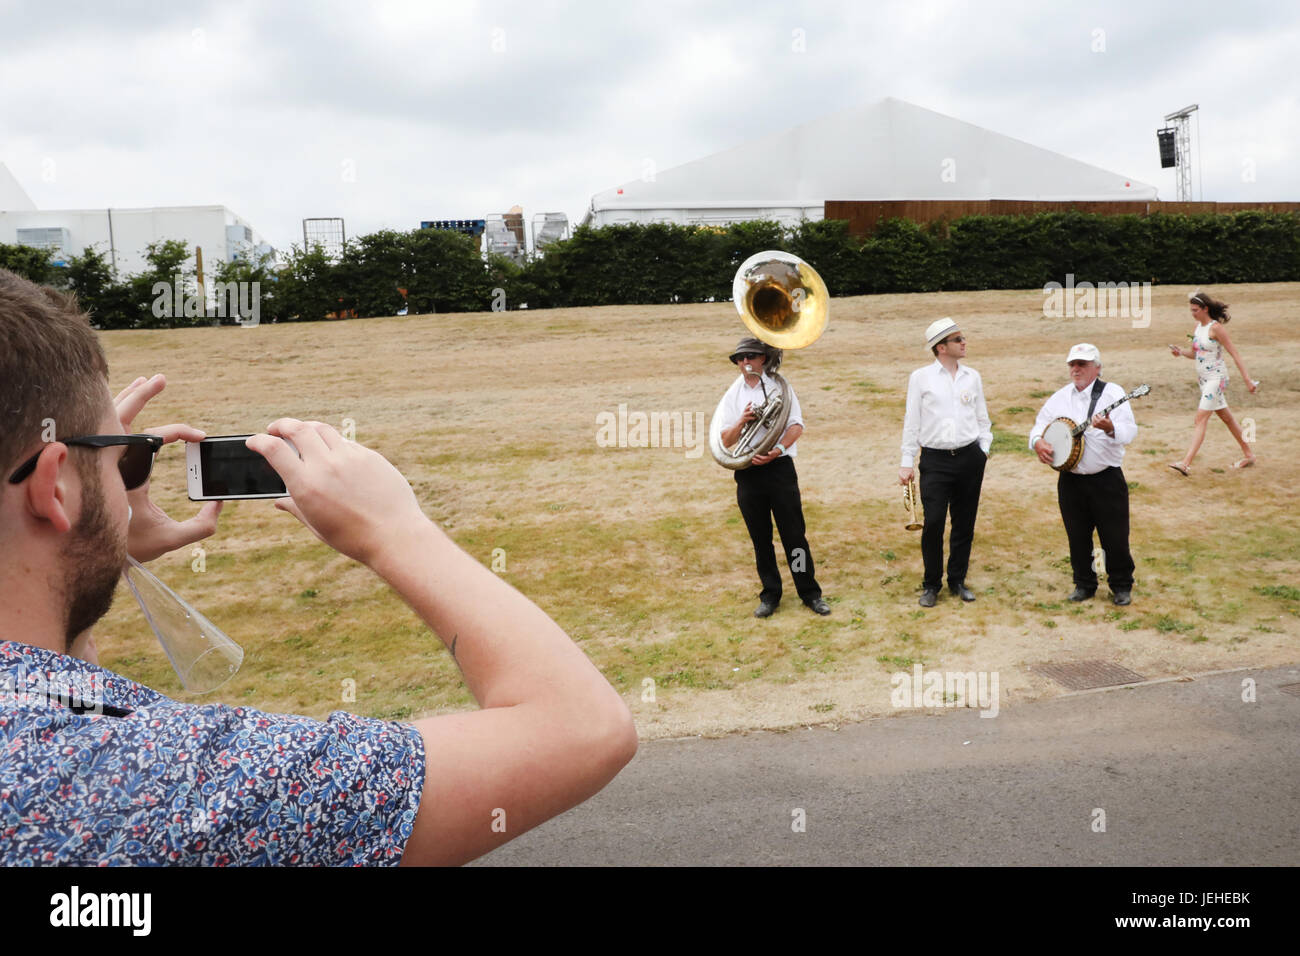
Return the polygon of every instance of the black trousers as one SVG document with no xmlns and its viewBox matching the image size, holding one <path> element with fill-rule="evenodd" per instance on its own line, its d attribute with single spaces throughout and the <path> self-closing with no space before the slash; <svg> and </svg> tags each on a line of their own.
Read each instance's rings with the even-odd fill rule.
<svg viewBox="0 0 1300 956">
<path fill-rule="evenodd" d="M 925 515 L 921 543 L 924 566 L 923 588 L 939 590 L 943 575 L 943 538 L 945 523 L 951 512 L 950 552 L 947 567 L 947 578 L 950 586 L 965 583 L 983 478 L 987 457 L 975 441 L 954 453 L 922 447 L 919 462 L 919 490 Z"/>
<path fill-rule="evenodd" d="M 798 594 L 805 603 L 821 598 L 822 592 L 815 579 L 813 560 L 808 543 L 796 471 L 792 459 L 782 456 L 767 464 L 736 471 L 737 501 L 753 544 L 758 575 L 762 586 L 760 601 L 778 605 L 782 595 L 782 580 L 772 541 L 772 525 L 775 521 Z"/>
<path fill-rule="evenodd" d="M 1103 553 L 1105 569 L 1111 590 L 1131 590 L 1133 583 L 1134 564 L 1129 547 L 1129 499 L 1127 483 L 1121 468 L 1111 467 L 1092 475 L 1081 475 L 1061 471 L 1058 481 L 1058 502 L 1069 542 L 1073 581 L 1076 587 L 1095 592 L 1099 579 L 1093 567 L 1093 532 L 1095 528 Z"/>
</svg>

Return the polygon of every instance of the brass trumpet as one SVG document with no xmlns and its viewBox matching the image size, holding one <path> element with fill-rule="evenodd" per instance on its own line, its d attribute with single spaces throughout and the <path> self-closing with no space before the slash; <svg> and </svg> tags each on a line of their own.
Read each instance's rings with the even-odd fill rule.
<svg viewBox="0 0 1300 956">
<path fill-rule="evenodd" d="M 905 524 L 905 529 L 911 531 L 922 530 L 924 513 L 920 499 L 915 474 L 909 480 L 904 491 L 904 507 L 906 516 L 909 520 Z"/>
</svg>

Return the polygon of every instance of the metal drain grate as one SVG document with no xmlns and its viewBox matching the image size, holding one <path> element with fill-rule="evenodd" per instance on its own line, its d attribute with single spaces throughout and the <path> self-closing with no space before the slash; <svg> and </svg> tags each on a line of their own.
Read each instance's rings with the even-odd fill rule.
<svg viewBox="0 0 1300 956">
<path fill-rule="evenodd" d="M 1292 684 L 1279 686 L 1279 690 L 1294 696 L 1300 697 L 1300 683 L 1296 683 Z"/>
<path fill-rule="evenodd" d="M 1070 663 L 1050 663 L 1037 665 L 1031 668 L 1032 672 L 1049 678 L 1073 690 L 1082 690 L 1140 682 L 1147 680 L 1144 676 L 1126 668 L 1110 662 L 1094 660 Z"/>
</svg>

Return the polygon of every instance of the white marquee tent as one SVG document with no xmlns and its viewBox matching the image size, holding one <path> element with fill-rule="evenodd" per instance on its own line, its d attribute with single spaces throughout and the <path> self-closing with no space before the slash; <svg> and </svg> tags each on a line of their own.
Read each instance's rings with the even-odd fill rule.
<svg viewBox="0 0 1300 956">
<path fill-rule="evenodd" d="M 1155 187 L 891 97 L 874 103 L 817 119 L 794 128 L 595 194 L 583 223 L 596 226 L 618 223 L 721 223 L 763 218 L 793 224 L 802 219 L 822 219 L 825 200 L 990 200 L 1089 201 L 1157 199 Z"/>
</svg>

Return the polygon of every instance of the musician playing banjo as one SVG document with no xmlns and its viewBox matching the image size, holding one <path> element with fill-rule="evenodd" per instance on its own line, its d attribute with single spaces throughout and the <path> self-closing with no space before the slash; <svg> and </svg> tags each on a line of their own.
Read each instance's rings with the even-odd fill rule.
<svg viewBox="0 0 1300 956">
<path fill-rule="evenodd" d="M 1029 445 L 1043 463 L 1051 465 L 1055 462 L 1053 445 L 1042 436 L 1057 419 L 1063 417 L 1079 423 L 1091 422 L 1083 436 L 1082 452 L 1072 468 L 1062 469 L 1058 480 L 1058 501 L 1069 544 L 1074 589 L 1068 600 L 1079 602 L 1093 598 L 1099 584 L 1093 558 L 1093 529 L 1097 532 L 1114 605 L 1130 605 L 1134 563 L 1129 548 L 1129 489 L 1121 466 L 1126 447 L 1136 437 L 1137 428 L 1130 402 L 1121 403 L 1107 415 L 1093 411 L 1100 406 L 1104 408 L 1126 397 L 1120 385 L 1100 381 L 1100 352 L 1093 344 L 1079 343 L 1070 350 L 1067 357 L 1071 382 L 1047 399 L 1029 436 Z"/>
<path fill-rule="evenodd" d="M 791 387 L 789 415 L 786 428 L 778 443 L 768 452 L 754 457 L 750 467 L 735 471 L 738 504 L 754 547 L 757 570 L 762 586 L 756 617 L 765 618 L 775 612 L 782 595 L 782 580 L 771 540 L 774 518 L 800 600 L 819 615 L 830 615 L 830 609 L 814 576 L 814 564 L 807 540 L 798 481 L 793 460 L 796 454 L 795 444 L 804 430 L 800 406 Z M 768 373 L 777 370 L 783 352 L 752 337 L 742 338 L 729 357 L 742 373 L 724 395 L 720 409 L 725 424 L 721 439 L 727 447 L 735 444 L 744 425 L 754 418 L 753 410 L 779 389 Z M 761 430 L 754 438 L 757 444 L 766 434 Z"/>
</svg>

